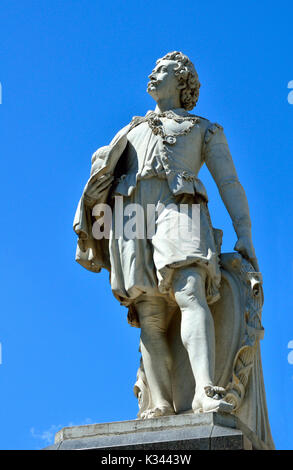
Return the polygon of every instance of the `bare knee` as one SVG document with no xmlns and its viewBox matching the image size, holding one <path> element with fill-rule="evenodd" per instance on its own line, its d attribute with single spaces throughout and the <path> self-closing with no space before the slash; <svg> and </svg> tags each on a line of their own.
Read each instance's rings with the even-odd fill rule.
<svg viewBox="0 0 293 470">
<path fill-rule="evenodd" d="M 150 316 L 140 317 L 140 321 L 141 333 L 143 337 L 148 337 L 153 340 L 162 338 L 166 335 L 166 331 L 167 331 L 166 325 L 162 318 L 160 314 L 154 314 Z"/>
<path fill-rule="evenodd" d="M 163 363 L 167 370 L 170 370 L 172 364 L 172 360 L 168 344 L 167 337 L 168 321 L 166 320 L 164 312 L 148 314 L 147 308 L 143 313 L 139 314 L 139 318 L 141 330 L 141 352 L 145 361 L 147 356 L 150 360 L 158 365 Z"/>
<path fill-rule="evenodd" d="M 190 345 L 192 345 L 199 337 L 202 333 L 204 326 L 206 322 L 210 323 L 210 319 L 211 315 L 207 304 L 205 292 L 205 283 L 206 275 L 204 270 L 194 267 L 188 267 L 190 268 L 178 271 L 174 277 L 174 281 L 173 285 L 175 298 L 178 305 L 181 311 L 182 316 L 181 323 L 181 337 L 184 347 L 188 350 Z"/>
<path fill-rule="evenodd" d="M 203 307 L 206 305 L 205 286 L 206 273 L 202 268 L 192 267 L 181 269 L 176 270 L 173 279 L 173 288 L 175 299 L 181 311 L 187 309 L 192 306 L 196 307 L 197 305 Z"/>
<path fill-rule="evenodd" d="M 143 337 L 150 337 L 150 339 L 158 339 L 165 336 L 168 326 L 169 321 L 168 314 L 164 300 L 160 298 L 150 298 L 150 299 L 139 301 L 137 302 L 136 307 L 140 323 L 141 331 Z"/>
</svg>

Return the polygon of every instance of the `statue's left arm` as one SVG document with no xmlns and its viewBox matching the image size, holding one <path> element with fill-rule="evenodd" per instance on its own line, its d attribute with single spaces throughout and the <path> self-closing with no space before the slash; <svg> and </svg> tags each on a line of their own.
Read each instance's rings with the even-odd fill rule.
<svg viewBox="0 0 293 470">
<path fill-rule="evenodd" d="M 214 124 L 208 127 L 205 135 L 204 156 L 205 162 L 216 183 L 225 206 L 232 220 L 233 224 L 238 240 L 234 248 L 245 258 L 249 260 L 257 272 L 259 268 L 252 241 L 251 230 L 251 223 L 248 204 L 244 189 L 240 183 L 238 177 L 222 127 L 217 124 Z"/>
</svg>

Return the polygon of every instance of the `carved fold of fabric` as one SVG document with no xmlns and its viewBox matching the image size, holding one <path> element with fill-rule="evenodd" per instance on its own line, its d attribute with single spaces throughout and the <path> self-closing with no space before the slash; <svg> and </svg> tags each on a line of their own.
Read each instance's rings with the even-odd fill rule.
<svg viewBox="0 0 293 470">
<path fill-rule="evenodd" d="M 134 192 L 129 197 L 123 197 L 123 204 L 125 208 L 128 204 L 137 203 L 145 210 L 143 214 L 147 215 L 147 204 L 163 205 L 163 210 L 156 213 L 155 223 L 156 231 L 152 239 L 147 237 L 130 239 L 124 236 L 117 239 L 111 234 L 109 245 L 111 264 L 111 284 L 114 295 L 124 306 L 129 306 L 142 294 L 153 296 L 164 296 L 168 302 L 175 302 L 172 287 L 173 270 L 192 265 L 200 266 L 207 271 L 206 292 L 208 303 L 214 303 L 219 297 L 220 273 L 218 255 L 218 249 L 215 242 L 214 234 L 205 201 L 200 202 L 199 236 L 188 239 L 179 239 L 173 234 L 174 229 L 184 229 L 192 211 L 192 205 L 197 203 L 194 195 L 184 194 L 176 196 L 171 192 L 167 180 L 155 178 L 144 179 L 138 182 Z M 134 312 L 130 309 L 129 321 L 134 326 L 138 326 Z M 180 204 L 185 204 L 188 208 L 187 218 L 180 213 Z M 115 230 L 115 215 L 113 215 L 113 235 Z M 148 221 L 145 219 L 144 229 Z"/>
<path fill-rule="evenodd" d="M 207 192 L 205 187 L 199 178 L 194 174 L 185 170 L 180 171 L 172 170 L 168 170 L 167 177 L 168 182 L 170 189 L 174 195 L 187 194 L 193 194 L 193 195 L 197 194 L 202 197 L 205 202 L 208 202 L 208 197 Z"/>
<path fill-rule="evenodd" d="M 85 268 L 91 271 L 96 272 L 100 272 L 102 266 L 98 263 L 96 263 L 96 241 L 92 237 L 91 226 L 91 210 L 85 206 L 83 196 L 79 202 L 74 221 L 74 230 L 79 237 L 77 246 L 76 250 L 76 254 L 75 258 L 77 262 Z"/>
</svg>

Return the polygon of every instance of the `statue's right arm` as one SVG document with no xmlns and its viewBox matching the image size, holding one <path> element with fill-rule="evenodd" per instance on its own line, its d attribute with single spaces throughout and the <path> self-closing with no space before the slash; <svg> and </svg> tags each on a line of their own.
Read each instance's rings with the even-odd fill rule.
<svg viewBox="0 0 293 470">
<path fill-rule="evenodd" d="M 104 191 L 107 190 L 114 180 L 114 176 L 113 176 L 115 167 L 127 144 L 127 135 L 129 128 L 129 124 L 117 133 L 108 146 L 99 148 L 92 156 L 92 163 L 91 176 L 84 190 L 84 194 L 83 194 L 85 203 L 89 206 L 93 206 L 101 197 Z"/>
<path fill-rule="evenodd" d="M 104 174 L 97 178 L 89 181 L 84 191 L 83 195 L 86 205 L 91 207 L 95 205 L 102 195 L 102 194 L 112 183 L 114 179 L 114 177 L 110 174 Z"/>
</svg>

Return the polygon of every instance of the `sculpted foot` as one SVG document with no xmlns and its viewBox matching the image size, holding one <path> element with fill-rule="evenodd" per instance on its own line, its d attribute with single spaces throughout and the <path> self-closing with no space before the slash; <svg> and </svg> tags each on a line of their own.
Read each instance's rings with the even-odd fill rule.
<svg viewBox="0 0 293 470">
<path fill-rule="evenodd" d="M 220 412 L 227 413 L 231 413 L 233 410 L 233 405 L 225 401 L 224 398 L 226 392 L 224 388 L 215 386 L 206 386 L 203 393 L 199 393 L 195 395 L 192 405 L 193 411 L 195 413 Z"/>
<path fill-rule="evenodd" d="M 175 414 L 174 408 L 173 407 L 169 405 L 170 406 L 165 405 L 167 406 L 161 406 L 157 407 L 147 410 L 141 415 L 141 419 L 148 419 L 158 417 L 171 415 Z"/>
</svg>

